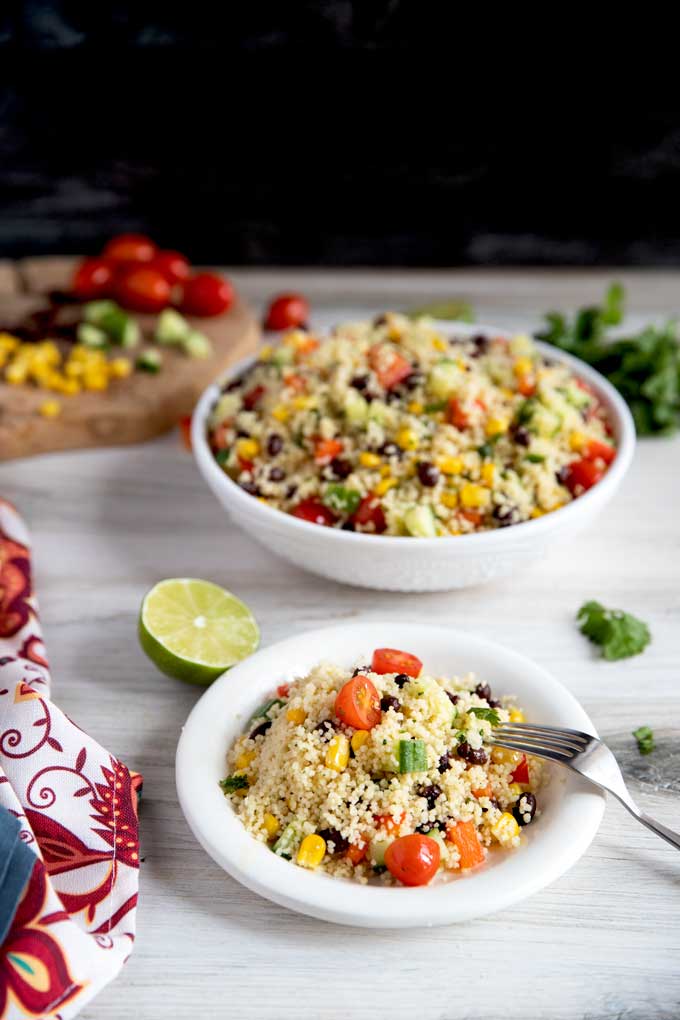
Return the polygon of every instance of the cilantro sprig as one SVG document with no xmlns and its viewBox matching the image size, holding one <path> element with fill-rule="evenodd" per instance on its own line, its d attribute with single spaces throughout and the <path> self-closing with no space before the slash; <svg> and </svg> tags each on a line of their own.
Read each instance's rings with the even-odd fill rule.
<svg viewBox="0 0 680 1020">
<path fill-rule="evenodd" d="M 649 726 L 641 726 L 631 733 L 637 741 L 638 749 L 641 755 L 646 755 L 652 752 L 655 748 L 654 734 Z"/>
<path fill-rule="evenodd" d="M 494 726 L 498 726 L 500 719 L 495 709 L 478 706 L 474 706 L 468 709 L 468 714 L 473 714 L 477 717 L 489 721 Z"/>
<path fill-rule="evenodd" d="M 247 790 L 249 787 L 249 783 L 247 777 L 243 775 L 235 774 L 236 775 L 229 776 L 219 781 L 219 785 L 226 796 L 239 790 Z"/>
<path fill-rule="evenodd" d="M 577 621 L 583 634 L 602 648 L 602 654 L 605 659 L 613 661 L 640 654 L 651 641 L 651 634 L 647 625 L 633 615 L 618 609 L 607 609 L 598 602 L 593 600 L 583 603 L 577 615 Z"/>
</svg>

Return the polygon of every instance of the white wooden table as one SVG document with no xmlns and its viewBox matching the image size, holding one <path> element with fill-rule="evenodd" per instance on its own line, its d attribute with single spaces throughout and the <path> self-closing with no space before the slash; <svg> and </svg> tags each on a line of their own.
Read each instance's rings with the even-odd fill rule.
<svg viewBox="0 0 680 1020">
<path fill-rule="evenodd" d="M 147 587 L 164 576 L 205 576 L 235 591 L 249 603 L 261 623 L 264 644 L 331 621 L 392 617 L 460 626 L 518 649 L 549 669 L 579 697 L 600 731 L 644 782 L 632 786 L 641 803 L 664 822 L 680 830 L 680 605 L 680 440 L 641 442 L 620 499 L 574 546 L 557 547 L 548 561 L 505 583 L 449 594 L 401 595 L 351 589 L 316 578 L 279 561 L 234 529 L 204 485 L 176 435 L 139 447 L 60 455 L 0 465 L 0 491 L 20 508 L 32 527 L 38 591 L 54 678 L 54 696 L 74 719 L 146 778 L 141 816 L 143 856 L 137 947 L 122 974 L 84 1013 L 88 1020 L 237 1017 L 241 1020 L 383 1020 L 444 1020 L 450 1018 L 626 1018 L 630 1020 L 677 1017 L 680 1006 L 680 856 L 610 802 L 599 834 L 581 862 L 557 883 L 504 914 L 448 928 L 387 933 L 339 928 L 294 915 L 250 893 L 224 874 L 192 839 L 175 796 L 173 758 L 180 727 L 200 692 L 161 677 L 139 651 L 135 631 L 139 603 Z M 470 298 L 480 321 L 530 328 L 549 307 L 571 308 L 598 298 L 612 274 L 589 272 L 329 273 L 300 271 L 234 271 L 234 280 L 256 304 L 277 291 L 296 287 L 311 296 L 316 323 L 457 295 Z M 655 639 L 644 655 L 615 665 L 598 661 L 574 625 L 574 613 L 587 597 L 626 608 L 649 622 Z M 615 273 L 628 286 L 633 317 L 650 318 L 680 311 L 680 279 L 676 273 Z M 639 758 L 629 732 L 641 724 L 651 725 L 668 749 L 651 758 Z"/>
</svg>

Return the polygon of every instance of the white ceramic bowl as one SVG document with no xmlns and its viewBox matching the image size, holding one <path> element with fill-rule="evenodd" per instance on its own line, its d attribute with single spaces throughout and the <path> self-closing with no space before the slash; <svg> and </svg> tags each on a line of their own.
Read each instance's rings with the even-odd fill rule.
<svg viewBox="0 0 680 1020">
<path fill-rule="evenodd" d="M 552 346 L 538 343 L 540 350 L 550 358 L 566 363 L 576 374 L 592 386 L 607 409 L 618 446 L 618 455 L 602 480 L 580 498 L 543 517 L 506 528 L 473 534 L 429 539 L 365 535 L 314 525 L 272 508 L 248 495 L 220 469 L 211 453 L 206 436 L 206 420 L 221 391 L 219 382 L 205 390 L 195 409 L 192 422 L 192 445 L 197 464 L 206 482 L 238 525 L 269 549 L 298 566 L 334 580 L 364 587 L 403 591 L 433 591 L 467 587 L 508 575 L 540 558 L 554 545 L 567 539 L 586 527 L 613 497 L 630 465 L 635 445 L 635 430 L 631 414 L 621 396 L 601 375 L 582 362 Z M 442 330 L 460 335 L 488 333 L 498 336 L 510 336 L 499 329 L 466 324 L 440 323 Z M 230 375 L 237 375 L 249 362 L 234 367 Z"/>
<path fill-rule="evenodd" d="M 367 886 L 302 869 L 277 856 L 247 833 L 217 784 L 226 773 L 225 751 L 244 728 L 251 714 L 278 684 L 292 681 L 323 659 L 349 667 L 369 657 L 376 646 L 398 647 L 419 655 L 427 672 L 442 675 L 461 675 L 473 670 L 483 682 L 489 682 L 496 696 L 515 694 L 530 720 L 595 732 L 592 723 L 572 695 L 548 673 L 524 657 L 494 643 L 448 628 L 392 622 L 343 625 L 312 631 L 281 642 L 260 651 L 216 680 L 194 707 L 182 731 L 175 760 L 179 801 L 192 831 L 213 859 L 243 885 L 283 906 L 320 919 L 357 926 L 387 928 L 446 924 L 494 912 L 522 899 L 555 880 L 582 856 L 596 833 L 604 810 L 604 795 L 577 776 L 555 766 L 547 786 L 539 793 L 541 816 L 523 831 L 522 847 L 509 853 L 499 852 L 478 872 L 422 888 Z"/>
</svg>

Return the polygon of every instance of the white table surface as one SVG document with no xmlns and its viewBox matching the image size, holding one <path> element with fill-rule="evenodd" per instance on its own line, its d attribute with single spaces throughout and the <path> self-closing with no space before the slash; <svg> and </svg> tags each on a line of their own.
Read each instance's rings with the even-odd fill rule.
<svg viewBox="0 0 680 1020">
<path fill-rule="evenodd" d="M 18 506 L 33 529 L 36 578 L 56 698 L 71 717 L 145 777 L 141 824 L 143 858 L 137 944 L 120 978 L 85 1010 L 87 1020 L 236 1017 L 247 1020 L 515 1018 L 647 1020 L 676 1017 L 680 1009 L 680 856 L 610 801 L 600 832 L 583 860 L 554 885 L 506 913 L 444 929 L 380 932 L 336 927 L 289 913 L 242 888 L 220 870 L 194 841 L 177 805 L 173 761 L 180 727 L 200 692 L 160 676 L 137 648 L 136 619 L 142 594 L 159 578 L 182 575 L 205 576 L 235 591 L 251 605 L 261 625 L 263 644 L 330 622 L 389 617 L 461 626 L 526 653 L 553 672 L 581 701 L 603 736 L 620 752 L 641 805 L 668 825 L 680 830 L 680 605 L 680 440 L 642 441 L 617 503 L 572 546 L 556 548 L 548 561 L 509 581 L 451 594 L 391 594 L 344 587 L 301 572 L 261 549 L 230 524 L 175 435 L 136 447 L 66 454 L 0 464 L 0 492 Z M 680 310 L 680 276 L 669 272 L 324 272 L 234 271 L 234 280 L 257 306 L 273 292 L 296 287 L 311 296 L 316 324 L 458 294 L 473 300 L 479 321 L 530 328 L 549 307 L 570 308 L 597 299 L 613 275 L 627 283 L 633 317 L 661 317 Z M 599 662 L 573 622 L 575 611 L 588 597 L 628 609 L 649 622 L 655 639 L 644 655 L 621 663 Z M 651 724 L 663 743 L 656 757 L 639 758 L 629 731 L 642 724 Z"/>
</svg>

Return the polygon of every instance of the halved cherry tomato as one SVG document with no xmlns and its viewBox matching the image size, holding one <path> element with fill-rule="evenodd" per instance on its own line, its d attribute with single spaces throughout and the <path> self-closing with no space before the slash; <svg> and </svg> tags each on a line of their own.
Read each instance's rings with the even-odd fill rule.
<svg viewBox="0 0 680 1020">
<path fill-rule="evenodd" d="M 511 775 L 511 781 L 516 783 L 525 784 L 529 783 L 530 777 L 526 755 L 523 755 L 521 760 L 514 770 Z"/>
<path fill-rule="evenodd" d="M 373 523 L 374 533 L 379 534 L 385 531 L 387 527 L 386 519 L 380 503 L 380 498 L 373 494 L 367 494 L 362 500 L 351 519 L 353 523 L 365 526 Z"/>
<path fill-rule="evenodd" d="M 279 295 L 273 299 L 269 306 L 265 319 L 264 329 L 275 331 L 298 327 L 306 324 L 309 317 L 309 305 L 307 301 L 300 293 L 289 293 Z"/>
<path fill-rule="evenodd" d="M 464 430 L 469 425 L 469 418 L 466 412 L 463 411 L 457 398 L 449 398 L 446 416 L 447 423 L 454 425 L 458 430 Z"/>
<path fill-rule="evenodd" d="M 191 452 L 192 448 L 191 437 L 191 425 L 192 419 L 190 414 L 181 418 L 179 422 L 180 433 L 185 449 Z"/>
<path fill-rule="evenodd" d="M 115 272 L 115 265 L 109 258 L 95 257 L 85 259 L 78 264 L 73 276 L 71 288 L 75 296 L 83 300 L 89 300 L 108 296 L 112 290 Z"/>
<path fill-rule="evenodd" d="M 405 811 L 396 818 L 391 815 L 375 815 L 374 820 L 376 827 L 382 829 L 390 836 L 397 836 L 406 817 Z"/>
<path fill-rule="evenodd" d="M 308 522 L 324 526 L 330 526 L 335 523 L 336 518 L 332 511 L 318 500 L 314 498 L 308 498 L 303 500 L 299 503 L 290 511 L 291 515 Z"/>
<path fill-rule="evenodd" d="M 190 264 L 187 258 L 178 252 L 171 250 L 164 250 L 158 252 L 154 257 L 150 265 L 159 271 L 168 281 L 172 285 L 186 281 L 190 275 Z"/>
<path fill-rule="evenodd" d="M 126 269 L 117 279 L 115 285 L 116 295 L 122 306 L 134 311 L 145 313 L 156 313 L 165 308 L 170 302 L 171 290 L 170 284 L 160 272 L 143 264 Z"/>
<path fill-rule="evenodd" d="M 335 714 L 341 722 L 357 729 L 368 730 L 379 723 L 382 717 L 379 694 L 372 682 L 364 675 L 359 674 L 343 685 L 336 698 L 334 708 Z"/>
<path fill-rule="evenodd" d="M 314 447 L 314 458 L 316 463 L 322 465 L 329 464 L 333 458 L 342 452 L 343 448 L 343 444 L 339 440 L 333 439 L 316 439 Z"/>
<path fill-rule="evenodd" d="M 377 343 L 368 350 L 368 360 L 371 367 L 377 375 L 380 385 L 387 390 L 391 389 L 413 373 L 413 364 L 396 351 Z"/>
<path fill-rule="evenodd" d="M 129 233 L 116 236 L 107 243 L 103 251 L 103 255 L 116 261 L 129 262 L 150 262 L 156 254 L 158 248 L 151 239 L 141 234 Z"/>
<path fill-rule="evenodd" d="M 616 449 L 611 444 L 592 439 L 587 442 L 583 452 L 584 457 L 590 460 L 602 459 L 608 465 L 612 463 L 616 456 Z"/>
<path fill-rule="evenodd" d="M 484 862 L 485 854 L 477 834 L 474 820 L 454 822 L 448 825 L 446 831 L 446 840 L 453 843 L 458 850 L 460 858 L 459 864 L 461 869 L 468 869 Z"/>
<path fill-rule="evenodd" d="M 566 477 L 564 483 L 571 493 L 575 495 L 579 489 L 586 491 L 602 479 L 604 474 L 604 470 L 597 466 L 594 461 L 584 458 L 571 463 L 568 467 Z"/>
<path fill-rule="evenodd" d="M 280 698 L 288 698 L 290 689 L 289 684 L 283 684 L 276 687 L 277 692 L 277 696 Z"/>
<path fill-rule="evenodd" d="M 385 855 L 385 863 L 392 876 L 406 886 L 420 886 L 428 884 L 438 870 L 441 857 L 439 845 L 436 841 L 425 835 L 415 833 L 395 839 L 387 848 Z"/>
<path fill-rule="evenodd" d="M 253 410 L 266 391 L 264 386 L 257 386 L 243 395 L 243 405 L 246 410 Z"/>
<path fill-rule="evenodd" d="M 239 470 L 243 472 L 252 472 L 254 468 L 254 461 L 238 456 L 237 458 L 238 462 Z"/>
<path fill-rule="evenodd" d="M 206 272 L 197 274 L 189 279 L 184 283 L 180 308 L 184 313 L 201 317 L 214 317 L 222 314 L 230 308 L 234 300 L 234 289 L 230 281 L 224 277 L 213 273 Z"/>
<path fill-rule="evenodd" d="M 380 674 L 401 673 L 417 679 L 423 669 L 421 660 L 414 655 L 399 650 L 387 648 L 379 648 L 373 652 L 371 671 Z"/>
<path fill-rule="evenodd" d="M 365 859 L 368 851 L 368 843 L 362 840 L 362 842 L 358 844 L 350 844 L 345 854 L 345 855 L 355 866 Z"/>
</svg>

